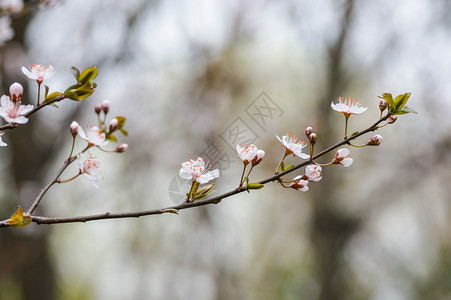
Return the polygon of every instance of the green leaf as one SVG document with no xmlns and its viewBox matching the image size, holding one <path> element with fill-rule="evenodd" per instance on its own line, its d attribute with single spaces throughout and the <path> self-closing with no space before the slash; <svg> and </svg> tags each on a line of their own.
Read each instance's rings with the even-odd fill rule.
<svg viewBox="0 0 451 300">
<path fill-rule="evenodd" d="M 95 64 L 93 67 L 85 69 L 86 70 L 82 71 L 78 78 L 78 82 L 82 84 L 84 84 L 88 82 L 90 82 L 95 79 L 98 73 L 98 69 L 97 71 Z"/>
<path fill-rule="evenodd" d="M 111 140 L 111 141 L 116 143 L 117 142 L 117 138 L 112 134 L 107 134 L 106 137 L 107 140 Z"/>
<path fill-rule="evenodd" d="M 350 137 L 357 135 L 359 132 L 360 131 L 356 131 L 352 133 Z"/>
<path fill-rule="evenodd" d="M 393 114 L 396 115 L 400 115 L 409 113 L 413 113 L 417 114 L 417 112 L 409 107 L 405 106 L 399 110 L 398 110 Z"/>
<path fill-rule="evenodd" d="M 286 167 L 284 171 L 288 170 L 295 166 L 294 164 L 290 164 L 290 165 Z"/>
<path fill-rule="evenodd" d="M 23 219 L 19 224 L 13 225 L 13 227 L 18 228 L 24 227 L 31 223 L 32 219 L 30 216 L 23 216 Z"/>
<path fill-rule="evenodd" d="M 281 171 L 285 171 L 285 168 L 284 163 L 282 160 L 280 164 L 281 168 Z"/>
<path fill-rule="evenodd" d="M 119 129 L 124 136 L 128 136 L 128 132 L 124 129 L 123 128 Z"/>
<path fill-rule="evenodd" d="M 51 102 L 58 97 L 62 95 L 62 93 L 60 92 L 55 92 L 47 96 L 46 97 L 44 101 L 46 103 Z"/>
<path fill-rule="evenodd" d="M 125 125 L 126 121 L 126 117 L 120 116 L 116 116 L 115 118 L 117 119 L 118 123 L 118 128 L 122 128 Z"/>
<path fill-rule="evenodd" d="M 75 93 L 78 97 L 78 100 L 82 100 L 85 99 L 91 95 L 95 91 L 91 89 L 89 90 L 81 90 L 77 89 L 76 91 L 75 89 Z"/>
<path fill-rule="evenodd" d="M 176 209 L 164 209 L 163 212 L 166 213 L 170 213 L 174 214 L 179 215 L 178 210 Z"/>
<path fill-rule="evenodd" d="M 388 102 L 389 106 L 389 111 L 390 113 L 395 111 L 396 107 L 391 93 L 384 93 L 382 97 L 384 99 Z"/>
<path fill-rule="evenodd" d="M 407 102 L 410 97 L 411 93 L 406 93 L 404 94 L 398 95 L 394 100 L 395 108 L 396 106 L 396 111 L 404 107 L 404 106 Z"/>
<path fill-rule="evenodd" d="M 247 190 L 260 189 L 264 187 L 264 185 L 259 183 L 248 183 L 247 187 L 246 188 Z"/>
<path fill-rule="evenodd" d="M 66 97 L 67 98 L 68 98 L 72 100 L 78 101 L 79 99 L 78 95 L 75 92 L 66 90 L 64 94 Z"/>
<path fill-rule="evenodd" d="M 79 69 L 73 66 L 71 67 L 72 71 L 72 72 L 76 80 L 78 81 L 79 76 L 80 78 L 80 73 Z"/>
<path fill-rule="evenodd" d="M 49 89 L 49 88 L 46 84 L 45 86 L 45 90 L 44 99 L 46 99 L 48 95 Z"/>
<path fill-rule="evenodd" d="M 193 199 L 193 201 L 198 200 L 200 200 L 206 197 L 213 189 L 215 185 L 214 183 L 213 183 L 199 189 L 198 190 L 194 196 Z"/>
</svg>

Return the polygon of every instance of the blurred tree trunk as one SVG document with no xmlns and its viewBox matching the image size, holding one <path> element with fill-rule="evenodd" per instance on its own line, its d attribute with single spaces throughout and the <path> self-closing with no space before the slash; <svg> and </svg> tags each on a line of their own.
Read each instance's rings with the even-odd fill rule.
<svg viewBox="0 0 451 300">
<path fill-rule="evenodd" d="M 0 280 L 12 281 L 20 287 L 22 299 L 43 299 L 50 300 L 55 298 L 55 278 L 47 245 L 47 240 L 49 233 L 49 227 L 41 227 L 31 224 L 28 228 L 4 230 L 0 237 L 0 265 L 4 266 L 0 272 Z M 19 204 L 26 210 L 39 192 L 42 182 L 40 176 L 51 158 L 56 145 L 47 145 L 40 143 L 36 135 L 39 131 L 39 123 L 33 115 L 28 124 L 6 132 L 4 139 L 8 144 L 6 149 L 11 157 L 8 173 L 12 184 L 8 187 L 7 198 L 1 200 L 3 209 L 2 213 L 7 217 L 9 213 L 13 213 Z M 26 53 L 24 34 L 31 17 L 26 15 L 13 21 L 13 26 L 15 33 L 14 39 L 6 44 L 1 50 L 2 94 L 9 94 L 9 85 L 17 80 L 24 85 L 24 103 L 36 104 L 34 99 L 28 99 L 29 88 L 36 89 L 37 85 L 21 74 L 20 68 L 23 64 L 20 54 L 16 56 L 11 54 Z M 11 71 L 11 66 L 15 66 L 13 74 Z M 11 59 L 18 59 L 12 62 Z"/>
<path fill-rule="evenodd" d="M 341 211 L 336 209 L 337 197 L 334 191 L 339 189 L 340 181 L 335 167 L 327 168 L 327 176 L 323 177 L 322 188 L 315 193 L 313 201 L 314 205 L 311 232 L 311 237 L 316 255 L 320 288 L 319 300 L 331 300 L 348 299 L 346 295 L 346 281 L 345 274 L 341 272 L 343 251 L 347 243 L 358 228 L 358 221 L 345 215 Z M 321 122 L 321 128 L 319 128 L 320 143 L 316 149 L 322 149 L 336 142 L 337 136 L 331 128 L 337 127 L 336 114 L 330 107 L 330 103 L 343 93 L 349 81 L 344 71 L 343 60 L 346 41 L 352 19 L 354 0 L 347 0 L 344 5 L 339 35 L 332 45 L 328 47 L 329 60 L 325 93 L 320 100 L 318 109 Z M 344 129 L 344 118 L 342 123 Z"/>
</svg>

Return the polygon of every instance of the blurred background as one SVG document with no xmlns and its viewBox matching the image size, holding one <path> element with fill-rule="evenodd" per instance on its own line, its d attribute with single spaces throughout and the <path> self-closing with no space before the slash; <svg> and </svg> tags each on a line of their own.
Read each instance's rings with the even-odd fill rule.
<svg viewBox="0 0 451 300">
<path fill-rule="evenodd" d="M 28 125 L 6 132 L 2 139 L 9 145 L 0 149 L 0 219 L 9 218 L 19 204 L 27 209 L 44 185 L 52 178 L 70 151 L 70 123 L 75 119 L 83 126 L 96 124 L 94 105 L 107 99 L 112 103 L 109 117 L 126 116 L 129 136 L 119 140 L 129 144 L 129 150 L 122 155 L 91 151 L 100 161 L 104 173 L 97 190 L 84 178 L 51 188 L 36 213 L 48 216 L 69 216 L 159 208 L 176 204 L 189 187 L 177 177 L 182 162 L 197 155 L 207 156 L 223 174 L 217 181 L 216 194 L 233 189 L 238 184 L 242 166 L 233 148 L 237 142 L 252 142 L 266 151 L 266 157 L 250 177 L 254 182 L 272 175 L 284 151 L 275 137 L 289 131 L 303 138 L 305 127 L 312 126 L 319 136 L 318 151 L 342 139 L 344 118 L 329 107 L 339 97 L 358 98 L 368 110 L 362 115 L 350 118 L 350 131 L 363 130 L 379 118 L 378 97 L 387 91 L 395 95 L 412 92 L 408 105 L 420 113 L 401 116 L 396 123 L 378 131 L 384 138 L 382 146 L 350 149 L 355 163 L 349 168 L 334 166 L 323 169 L 323 181 L 311 184 L 308 193 L 282 189 L 277 183 L 267 184 L 263 190 L 239 194 L 216 205 L 181 211 L 179 216 L 171 215 L 59 225 L 30 225 L 21 229 L 0 230 L 0 299 L 309 299 L 330 300 L 349 299 L 396 300 L 421 299 L 451 299 L 451 210 L 450 199 L 451 97 L 451 1 L 406 0 L 232 1 L 183 0 L 149 1 L 68 0 L 64 1 L 27 1 L 23 9 L 0 22 L 0 69 L 1 93 L 6 95 L 10 84 L 19 81 L 25 88 L 24 102 L 36 103 L 36 83 L 26 78 L 19 68 L 32 64 L 53 65 L 57 73 L 45 82 L 53 92 L 63 90 L 74 82 L 69 67 L 87 68 L 95 64 L 99 68 L 98 87 L 93 96 L 84 102 L 61 101 L 59 109 L 48 107 L 32 117 Z M 63 174 L 65 179 L 77 172 L 75 165 Z M 290 157 L 289 163 L 299 163 L 301 159 Z"/>
</svg>

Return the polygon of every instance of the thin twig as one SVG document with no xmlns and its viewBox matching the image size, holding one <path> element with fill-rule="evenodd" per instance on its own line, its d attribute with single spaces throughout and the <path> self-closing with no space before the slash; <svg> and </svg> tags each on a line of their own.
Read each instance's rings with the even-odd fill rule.
<svg viewBox="0 0 451 300">
<path fill-rule="evenodd" d="M 69 157 L 69 158 L 65 160 L 63 165 L 57 173 L 52 179 L 41 191 L 26 213 L 27 215 L 31 215 L 37 207 L 45 194 L 50 188 L 52 186 L 56 183 L 57 183 L 59 178 L 63 172 L 76 158 L 77 157 Z"/>
<path fill-rule="evenodd" d="M 85 222 L 97 220 L 127 218 L 137 218 L 142 216 L 155 215 L 167 213 L 176 213 L 180 210 L 212 204 L 218 204 L 224 199 L 242 192 L 246 190 L 243 186 L 206 200 L 200 200 L 192 202 L 187 202 L 177 205 L 159 209 L 132 212 L 114 213 L 108 212 L 97 214 L 73 217 L 57 217 L 31 216 L 33 222 L 39 224 L 53 224 L 66 223 Z M 318 153 L 312 157 L 312 161 L 326 154 L 343 145 L 347 144 L 352 140 L 357 138 L 369 132 L 377 130 L 379 124 L 387 119 L 389 116 L 388 114 L 366 129 L 331 146 Z M 74 157 L 66 160 L 59 172 L 45 188 L 41 192 L 27 213 L 31 214 L 38 205 L 40 200 L 47 190 L 53 185 L 64 170 L 75 158 Z M 259 184 L 265 184 L 277 180 L 281 177 L 313 162 L 308 160 L 282 172 L 260 181 Z M 0 221 L 0 227 L 9 227 L 5 220 Z"/>
<path fill-rule="evenodd" d="M 27 117 L 27 118 L 35 113 L 44 107 L 55 103 L 60 101 L 66 98 L 67 97 L 63 94 L 48 102 L 43 102 L 43 103 L 39 105 L 34 107 L 35 108 L 23 116 Z M 17 127 L 19 125 L 15 123 L 9 123 L 2 126 L 0 126 L 0 131 L 2 131 L 8 129 L 13 129 Z"/>
</svg>

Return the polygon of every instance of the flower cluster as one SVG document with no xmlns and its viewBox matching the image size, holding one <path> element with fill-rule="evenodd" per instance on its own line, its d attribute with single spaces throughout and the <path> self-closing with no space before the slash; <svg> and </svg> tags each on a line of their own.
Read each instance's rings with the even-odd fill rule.
<svg viewBox="0 0 451 300">
<path fill-rule="evenodd" d="M 123 128 L 125 121 L 125 117 L 115 117 L 110 121 L 108 126 L 106 126 L 106 117 L 110 108 L 110 104 L 108 100 L 104 100 L 103 103 L 95 106 L 94 110 L 98 117 L 98 126 L 87 126 L 86 134 L 77 121 L 73 121 L 70 125 L 69 129 L 73 137 L 73 149 L 77 135 L 79 136 L 88 143 L 84 150 L 77 155 L 79 163 L 80 174 L 84 175 L 98 188 L 97 182 L 100 178 L 100 163 L 91 153 L 87 159 L 83 160 L 81 154 L 92 147 L 96 147 L 106 152 L 124 153 L 128 148 L 128 144 L 119 144 L 114 150 L 110 151 L 100 148 L 107 145 L 109 140 L 114 142 L 118 140 L 113 134 L 116 130 L 120 130 L 125 136 L 127 133 Z M 103 118 L 100 118 L 100 113 L 103 112 Z M 69 179 L 71 180 L 76 177 Z"/>
</svg>

